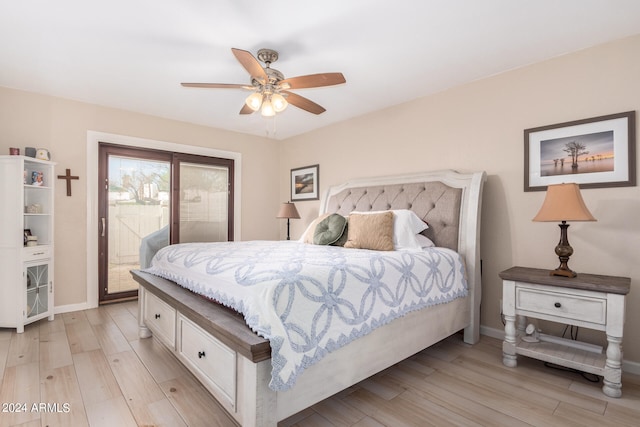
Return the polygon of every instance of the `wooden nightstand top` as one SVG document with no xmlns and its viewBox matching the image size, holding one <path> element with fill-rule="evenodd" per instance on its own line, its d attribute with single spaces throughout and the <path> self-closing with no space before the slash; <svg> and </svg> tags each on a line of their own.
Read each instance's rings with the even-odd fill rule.
<svg viewBox="0 0 640 427">
<path fill-rule="evenodd" d="M 598 275 L 579 273 L 577 277 L 570 278 L 559 276 L 551 276 L 548 270 L 516 266 L 498 273 L 501 279 L 507 280 L 577 289 L 626 295 L 630 290 L 630 278 L 625 277 Z"/>
</svg>

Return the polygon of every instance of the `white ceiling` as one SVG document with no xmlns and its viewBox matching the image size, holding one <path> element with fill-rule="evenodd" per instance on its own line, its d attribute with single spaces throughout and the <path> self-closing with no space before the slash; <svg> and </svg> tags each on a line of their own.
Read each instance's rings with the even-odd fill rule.
<svg viewBox="0 0 640 427">
<path fill-rule="evenodd" d="M 0 86 L 30 91 L 256 135 L 282 139 L 552 57 L 640 33 L 640 0 L 398 0 L 390 1 L 354 0 L 329 0 L 317 1 L 281 0 L 259 1 L 237 0 L 7 0 L 0 4 Z M 328 109 L 319 117 L 291 106 L 274 120 L 238 114 L 248 93 L 244 90 L 183 88 L 179 82 L 249 83 L 249 76 L 230 51 L 234 47 L 256 52 L 263 47 L 279 50 L 280 58 L 273 66 L 287 77 L 324 72 L 342 71 L 348 81 L 344 85 L 295 91 Z"/>
</svg>

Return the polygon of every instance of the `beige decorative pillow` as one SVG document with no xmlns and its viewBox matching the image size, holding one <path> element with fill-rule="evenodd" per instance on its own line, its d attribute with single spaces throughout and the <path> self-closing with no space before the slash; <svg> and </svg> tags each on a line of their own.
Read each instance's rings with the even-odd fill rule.
<svg viewBox="0 0 640 427">
<path fill-rule="evenodd" d="M 394 250 L 393 235 L 393 226 L 394 214 L 390 211 L 374 214 L 349 214 L 348 239 L 344 246 L 346 248 L 352 248 L 369 249 L 383 251 L 389 251 Z"/>
</svg>

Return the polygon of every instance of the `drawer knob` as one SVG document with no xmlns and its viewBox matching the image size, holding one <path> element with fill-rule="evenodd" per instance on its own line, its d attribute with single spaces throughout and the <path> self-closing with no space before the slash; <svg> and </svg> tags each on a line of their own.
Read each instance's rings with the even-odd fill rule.
<svg viewBox="0 0 640 427">
<path fill-rule="evenodd" d="M 560 308 L 561 307 L 561 303 L 557 302 L 553 305 L 557 308 Z"/>
<path fill-rule="evenodd" d="M 158 319 L 162 316 L 160 314 L 155 314 L 155 319 Z"/>
<path fill-rule="evenodd" d="M 198 358 L 200 358 L 200 359 L 206 356 L 205 352 L 203 351 L 199 351 L 198 354 Z"/>
</svg>

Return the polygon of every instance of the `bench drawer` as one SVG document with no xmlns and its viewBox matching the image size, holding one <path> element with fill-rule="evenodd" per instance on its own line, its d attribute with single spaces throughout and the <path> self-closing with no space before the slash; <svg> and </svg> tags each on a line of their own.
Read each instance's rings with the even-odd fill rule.
<svg viewBox="0 0 640 427">
<path fill-rule="evenodd" d="M 158 338 L 171 348 L 175 348 L 176 314 L 176 310 L 153 294 L 148 291 L 144 293 L 144 320 L 146 325 L 154 334 Z"/>
<path fill-rule="evenodd" d="M 187 318 L 178 314 L 178 343 L 177 352 L 185 362 L 221 403 L 225 403 L 235 410 L 236 396 L 236 353 Z"/>
</svg>

